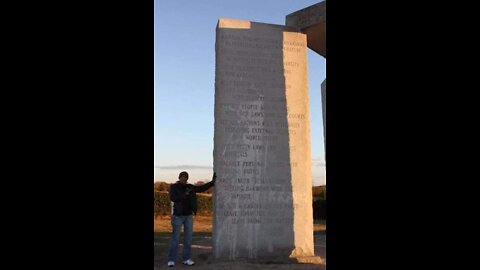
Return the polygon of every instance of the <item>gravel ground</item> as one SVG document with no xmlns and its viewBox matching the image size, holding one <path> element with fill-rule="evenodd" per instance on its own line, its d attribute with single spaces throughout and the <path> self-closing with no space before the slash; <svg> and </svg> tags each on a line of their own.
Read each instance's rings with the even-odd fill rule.
<svg viewBox="0 0 480 270">
<path fill-rule="evenodd" d="M 170 269 L 184 269 L 189 268 L 201 270 L 207 269 L 218 270 L 224 269 L 233 270 L 262 269 L 275 269 L 308 270 L 313 269 L 322 270 L 326 269 L 326 262 L 325 258 L 326 252 L 326 235 L 317 233 L 314 235 L 315 255 L 316 255 L 322 258 L 323 264 L 311 264 L 289 263 L 264 263 L 243 261 L 225 262 L 212 262 L 211 260 L 212 254 L 211 233 L 202 233 L 196 232 L 192 242 L 192 259 L 197 263 L 192 266 L 187 266 L 182 264 L 180 258 L 182 249 L 182 245 L 179 246 L 179 258 L 176 262 L 176 266 Z M 154 242 L 154 270 L 167 268 L 167 262 L 166 255 L 169 237 L 169 233 L 163 233 L 156 236 Z"/>
</svg>

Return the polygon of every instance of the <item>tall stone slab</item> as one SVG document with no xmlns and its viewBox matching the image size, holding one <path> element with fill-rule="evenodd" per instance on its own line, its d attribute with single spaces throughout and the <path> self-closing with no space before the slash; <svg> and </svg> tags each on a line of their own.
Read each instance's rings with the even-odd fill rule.
<svg viewBox="0 0 480 270">
<path fill-rule="evenodd" d="M 324 141 L 325 157 L 326 155 L 326 79 L 322 82 L 321 87 L 321 91 L 322 107 L 323 125 Z"/>
<path fill-rule="evenodd" d="M 312 188 L 308 89 L 307 70 L 306 35 L 291 27 L 231 19 L 219 19 L 216 31 L 215 112 L 214 151 L 214 166 L 217 176 L 214 199 L 213 246 L 214 258 L 218 260 L 277 258 L 297 258 L 314 256 L 313 235 Z"/>
<path fill-rule="evenodd" d="M 297 11 L 290 14 L 286 16 L 286 25 L 298 28 L 302 30 L 307 36 L 308 41 L 307 46 L 311 49 L 326 58 L 326 0 Z"/>
<path fill-rule="evenodd" d="M 307 46 L 314 51 L 326 58 L 326 0 L 318 3 L 292 13 L 286 16 L 286 25 L 288 26 L 297 28 L 307 35 L 307 39 L 308 41 Z M 325 157 L 326 155 L 326 80 L 321 84 L 321 89 L 323 112 Z"/>
</svg>

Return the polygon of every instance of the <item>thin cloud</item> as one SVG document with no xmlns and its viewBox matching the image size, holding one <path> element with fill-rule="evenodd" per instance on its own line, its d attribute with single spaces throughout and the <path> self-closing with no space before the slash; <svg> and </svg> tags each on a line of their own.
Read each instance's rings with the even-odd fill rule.
<svg viewBox="0 0 480 270">
<path fill-rule="evenodd" d="M 319 159 L 314 158 L 313 160 L 312 158 L 312 162 L 313 166 L 318 167 L 323 167 L 321 166 L 325 167 L 326 163 L 325 164 L 325 160 Z"/>
</svg>

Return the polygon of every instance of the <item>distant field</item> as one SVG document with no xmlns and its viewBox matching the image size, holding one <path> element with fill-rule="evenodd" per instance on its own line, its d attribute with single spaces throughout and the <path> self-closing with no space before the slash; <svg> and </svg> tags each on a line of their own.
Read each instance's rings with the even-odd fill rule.
<svg viewBox="0 0 480 270">
<path fill-rule="evenodd" d="M 194 216 L 193 231 L 196 232 L 211 232 L 212 230 L 212 217 L 210 216 Z M 157 232 L 171 232 L 172 230 L 171 224 L 171 220 L 170 216 L 158 216 L 154 221 L 154 231 Z"/>
</svg>

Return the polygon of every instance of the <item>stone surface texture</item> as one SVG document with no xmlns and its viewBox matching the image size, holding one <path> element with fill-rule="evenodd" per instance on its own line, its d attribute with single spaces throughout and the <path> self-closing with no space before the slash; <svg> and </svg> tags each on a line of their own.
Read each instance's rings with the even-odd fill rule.
<svg viewBox="0 0 480 270">
<path fill-rule="evenodd" d="M 325 154 L 326 152 L 326 79 L 322 82 L 321 87 L 322 108 L 323 124 L 324 140 L 324 144 Z"/>
<path fill-rule="evenodd" d="M 214 169 L 218 176 L 214 193 L 213 252 L 214 259 L 221 260 L 280 258 L 306 258 L 314 256 L 313 231 L 311 157 L 307 68 L 307 37 L 296 28 L 232 19 L 219 19 L 216 32 L 215 111 L 214 152 Z"/>
<path fill-rule="evenodd" d="M 323 1 L 303 9 L 297 11 L 290 14 L 286 16 L 286 25 L 300 29 L 307 35 L 308 45 L 309 48 L 315 51 L 322 56 L 326 57 L 326 1 Z"/>
</svg>

